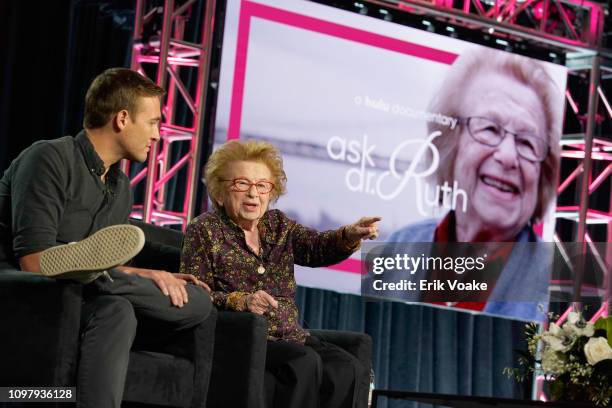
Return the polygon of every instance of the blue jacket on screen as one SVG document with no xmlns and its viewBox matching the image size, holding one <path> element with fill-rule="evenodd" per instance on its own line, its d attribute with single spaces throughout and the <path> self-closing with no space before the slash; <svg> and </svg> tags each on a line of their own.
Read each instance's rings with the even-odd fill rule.
<svg viewBox="0 0 612 408">
<path fill-rule="evenodd" d="M 552 253 L 548 244 L 542 242 L 527 225 L 518 235 L 516 243 L 524 243 L 531 242 L 540 244 L 526 245 L 515 245 L 505 265 L 485 306 L 483 312 L 489 314 L 508 317 L 521 320 L 538 321 L 546 320 L 549 300 L 550 270 L 552 259 Z M 434 236 L 438 221 L 432 219 L 409 225 L 393 233 L 386 241 L 392 243 L 434 243 Z"/>
</svg>

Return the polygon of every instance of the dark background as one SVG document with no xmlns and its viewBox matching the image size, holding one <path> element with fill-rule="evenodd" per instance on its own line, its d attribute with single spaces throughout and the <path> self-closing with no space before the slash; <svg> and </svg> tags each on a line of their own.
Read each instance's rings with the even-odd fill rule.
<svg viewBox="0 0 612 408">
<path fill-rule="evenodd" d="M 107 68 L 117 66 L 129 66 L 129 53 L 133 28 L 133 0 L 94 1 L 72 0 L 32 1 L 2 0 L 0 4 L 0 15 L 2 19 L 0 26 L 0 48 L 1 52 L 0 80 L 0 172 L 4 171 L 19 152 L 36 140 L 57 138 L 67 134 L 76 134 L 81 128 L 84 95 L 89 84 L 97 74 Z"/>
</svg>

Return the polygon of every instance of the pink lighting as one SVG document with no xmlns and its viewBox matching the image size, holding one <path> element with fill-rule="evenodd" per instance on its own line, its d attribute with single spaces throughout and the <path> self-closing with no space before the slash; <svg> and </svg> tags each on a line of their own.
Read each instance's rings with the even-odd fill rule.
<svg viewBox="0 0 612 408">
<path fill-rule="evenodd" d="M 544 8 L 543 1 L 539 1 L 534 7 L 532 11 L 533 11 L 533 15 L 537 20 L 541 20 L 543 18 L 544 12 Z"/>
<path fill-rule="evenodd" d="M 601 87 L 598 86 L 597 90 L 598 90 L 599 95 L 607 110 L 607 111 L 609 118 L 612 118 L 612 109 L 610 105 L 610 104 L 601 88 Z"/>
<path fill-rule="evenodd" d="M 571 94 L 568 89 L 567 91 L 566 89 L 565 95 L 567 100 L 571 107 L 573 112 L 577 115 L 579 112 L 578 107 Z"/>
<path fill-rule="evenodd" d="M 146 182 L 146 191 L 143 204 L 134 204 L 132 215 L 145 221 L 160 225 L 181 225 L 184 229 L 193 215 L 195 204 L 197 182 L 197 175 L 200 166 L 199 159 L 204 120 L 203 120 L 206 92 L 201 91 L 208 86 L 208 55 L 202 51 L 211 49 L 216 1 L 208 1 L 201 17 L 199 43 L 184 40 L 185 22 L 191 17 L 193 1 L 189 1 L 175 8 L 173 2 L 166 2 L 163 23 L 158 39 L 144 43 L 134 41 L 131 67 L 144 75 L 144 65 L 148 67 L 154 66 L 156 73 L 156 82 L 167 90 L 167 97 L 163 106 L 164 120 L 160 130 L 161 141 L 153 146 L 149 154 L 149 164 L 129 181 L 132 187 L 144 181 Z M 183 206 L 180 211 L 170 210 L 166 204 L 167 183 L 177 179 L 185 173 Z M 134 39 L 142 39 L 145 28 L 152 20 L 147 17 L 152 11 L 146 12 L 146 0 L 136 0 L 137 20 L 134 26 Z M 190 114 L 181 125 L 175 123 L 175 112 L 178 101 L 184 102 L 189 109 Z M 182 81 L 187 71 L 197 79 L 196 87 L 189 87 Z M 173 153 L 178 150 L 185 152 L 178 157 L 173 158 Z M 123 167 L 126 174 L 130 174 L 128 165 Z"/>
</svg>

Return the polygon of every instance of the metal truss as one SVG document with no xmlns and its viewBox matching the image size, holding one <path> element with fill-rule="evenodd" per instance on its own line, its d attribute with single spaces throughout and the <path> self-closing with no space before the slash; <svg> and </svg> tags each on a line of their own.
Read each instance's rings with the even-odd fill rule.
<svg viewBox="0 0 612 408">
<path fill-rule="evenodd" d="M 133 207 L 132 217 L 141 218 L 146 222 L 161 225 L 181 225 L 183 229 L 192 217 L 195 205 L 198 173 L 200 165 L 200 154 L 204 124 L 207 89 L 215 9 L 216 0 L 207 0 L 201 16 L 191 16 L 192 11 L 197 10 L 197 0 L 184 1 L 164 0 L 163 7 L 158 7 L 159 1 L 137 0 L 131 67 L 144 75 L 151 72 L 157 84 L 168 91 L 162 107 L 163 118 L 160 129 L 161 141 L 152 145 L 146 167 L 139 169 L 130 169 L 130 164 L 124 160 L 123 169 L 130 176 L 132 189 L 145 182 L 144 200 Z M 186 26 L 190 19 L 201 24 L 198 42 L 186 41 Z M 168 196 L 168 187 L 170 182 L 176 183 L 178 191 L 184 191 L 182 200 L 175 193 L 171 200 Z M 168 204 L 174 200 L 173 208 Z M 161 26 L 156 29 L 161 19 Z"/>
<path fill-rule="evenodd" d="M 567 255 L 567 246 L 555 233 L 555 242 L 568 267 L 572 272 L 573 280 L 568 282 L 551 282 L 554 286 L 571 294 L 573 301 L 556 320 L 557 325 L 562 325 L 572 311 L 583 311 L 582 299 L 599 299 L 600 307 L 588 316 L 592 322 L 611 313 L 612 257 L 612 134 L 606 134 L 600 129 L 612 129 L 612 108 L 606 92 L 612 90 L 612 63 L 600 54 L 578 53 L 568 57 L 569 81 L 577 77 L 588 81 L 588 92 L 573 95 L 569 88 L 566 92 L 566 126 L 570 119 L 580 124 L 581 133 L 563 134 L 561 142 L 561 168 L 572 171 L 559 181 L 557 192 L 558 197 L 569 190 L 574 189 L 574 205 L 558 205 L 555 212 L 555 218 L 569 220 L 575 223 L 573 241 L 581 246 L 581 257 L 573 258 Z M 592 258 L 594 271 L 588 271 L 601 277 L 602 283 L 601 288 L 582 284 L 587 267 L 585 261 L 587 252 Z M 543 390 L 545 379 L 541 376 L 537 376 L 533 395 L 535 399 L 545 401 L 547 397 Z M 605 234 L 605 246 L 598 245 L 591 235 L 598 232 L 600 237 Z M 593 197 L 604 195 L 606 203 L 597 202 Z"/>
<path fill-rule="evenodd" d="M 605 228 L 606 243 L 612 243 L 612 201 L 610 195 L 612 187 L 612 135 L 595 134 L 596 126 L 612 122 L 612 109 L 603 89 L 611 89 L 612 75 L 612 66 L 601 66 L 601 57 L 595 55 L 590 63 L 576 64 L 568 60 L 568 65 L 576 65 L 569 75 L 589 76 L 589 87 L 587 101 L 577 101 L 570 91 L 566 92 L 567 107 L 566 116 L 573 115 L 584 129 L 584 133 L 564 135 L 561 142 L 562 146 L 561 157 L 564 168 L 573 170 L 559 183 L 557 194 L 560 195 L 570 187 L 575 187 L 577 202 L 573 205 L 557 206 L 556 218 L 570 220 L 576 223 L 574 242 L 582 243 L 584 253 L 591 253 L 603 278 L 603 293 L 598 293 L 602 300 L 601 306 L 590 319 L 595 320 L 601 316 L 607 316 L 610 311 L 610 283 L 612 276 L 612 251 L 606 247 L 604 254 L 593 244 L 592 233 L 595 228 Z M 561 324 L 571 310 L 581 310 L 581 297 L 590 295 L 582 285 L 582 269 L 585 265 L 576 265 L 568 261 L 568 266 L 575 272 L 572 292 L 574 303 L 560 318 Z M 592 197 L 602 192 L 607 195 L 607 208 L 602 208 L 601 203 L 595 203 Z M 563 252 L 563 243 L 558 239 L 557 244 Z"/>
<path fill-rule="evenodd" d="M 599 49 L 601 44 L 606 9 L 604 5 L 587 0 L 361 0 L 366 4 L 444 18 L 456 25 L 461 25 L 474 30 L 486 30 L 491 34 L 496 31 L 517 39 L 530 39 L 564 48 L 587 49 Z"/>
</svg>

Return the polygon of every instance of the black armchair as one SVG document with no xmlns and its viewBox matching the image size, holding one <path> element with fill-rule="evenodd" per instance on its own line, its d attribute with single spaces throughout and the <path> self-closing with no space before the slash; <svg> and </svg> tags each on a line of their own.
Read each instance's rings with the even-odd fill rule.
<svg viewBox="0 0 612 408">
<path fill-rule="evenodd" d="M 214 353 L 207 408 L 262 408 L 272 406 L 269 402 L 273 401 L 275 389 L 275 378 L 265 370 L 267 335 L 267 320 L 261 316 L 245 312 L 219 311 L 216 324 Z M 182 234 L 173 230 L 162 237 L 157 236 L 157 228 L 135 221 L 134 224 L 142 228 L 148 241 L 156 242 L 156 249 L 149 254 L 143 252 L 136 260 L 146 267 L 148 263 L 167 270 L 176 270 L 180 261 L 180 249 Z M 370 336 L 364 333 L 328 330 L 310 330 L 311 333 L 346 350 L 360 360 L 369 373 L 371 367 L 372 341 Z M 360 384 L 361 399 L 365 401 L 369 388 L 369 384 Z"/>
<path fill-rule="evenodd" d="M 25 272 L 4 269 L 0 271 L 0 317 L 3 327 L 0 337 L 0 386 L 75 386 L 79 346 L 79 331 L 81 310 L 82 284 L 56 280 Z M 212 363 L 216 312 L 214 308 L 209 318 L 192 330 L 186 331 L 166 345 L 140 348 L 136 341 L 130 357 L 124 397 L 124 406 L 142 406 L 205 407 Z M 161 267 L 157 265 L 140 265 L 136 259 L 136 266 L 153 266 L 175 272 L 171 265 L 177 266 L 181 234 L 170 230 L 148 226 L 144 228 L 148 247 L 154 241 L 165 256 L 157 258 L 173 259 Z"/>
<path fill-rule="evenodd" d="M 207 408 L 263 408 L 271 406 L 270 401 L 274 400 L 275 378 L 265 370 L 267 338 L 267 320 L 261 316 L 245 312 L 219 311 L 216 325 L 212 371 L 208 395 Z M 135 221 L 133 223 L 142 228 L 148 241 L 156 242 L 155 250 L 147 252 L 143 251 L 136 260 L 145 267 L 149 264 L 158 268 L 175 271 L 180 261 L 181 232 L 171 231 L 158 237 L 158 228 Z M 310 330 L 311 333 L 346 350 L 357 358 L 369 372 L 371 368 L 372 341 L 370 336 L 364 333 L 327 330 Z M 369 384 L 360 384 L 360 398 L 365 402 L 369 389 Z"/>
<path fill-rule="evenodd" d="M 234 407 L 249 408 L 261 408 L 270 407 L 275 394 L 275 378 L 265 370 L 267 335 L 267 322 L 265 318 L 251 313 L 220 311 L 218 315 L 212 376 L 208 399 L 208 408 Z M 369 372 L 371 368 L 372 340 L 370 336 L 364 333 L 328 330 L 310 330 L 311 333 L 346 350 L 357 358 Z M 369 384 L 360 384 L 360 395 L 362 400 L 366 402 Z"/>
</svg>

